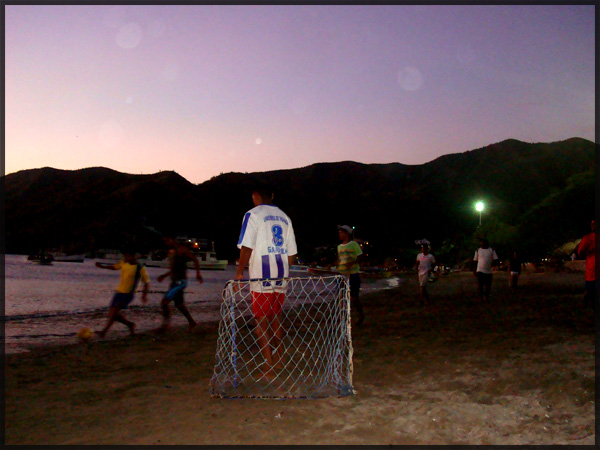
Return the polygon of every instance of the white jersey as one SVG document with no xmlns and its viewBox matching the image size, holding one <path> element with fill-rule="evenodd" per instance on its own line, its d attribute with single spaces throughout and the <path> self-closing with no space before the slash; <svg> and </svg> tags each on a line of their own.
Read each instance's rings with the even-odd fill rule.
<svg viewBox="0 0 600 450">
<path fill-rule="evenodd" d="M 475 252 L 474 259 L 477 263 L 477 267 L 476 271 L 488 274 L 492 274 L 492 265 L 493 261 L 498 259 L 496 252 L 491 248 L 484 249 L 480 248 Z"/>
<path fill-rule="evenodd" d="M 288 256 L 297 255 L 296 241 L 291 220 L 282 210 L 273 205 L 261 204 L 247 212 L 244 217 L 237 248 L 246 247 L 252 249 L 249 265 L 249 279 L 282 278 L 289 277 L 289 267 Z M 251 289 L 254 291 L 259 290 L 264 292 L 273 290 L 270 283 L 252 283 Z M 260 288 L 261 284 L 266 286 Z"/>
</svg>

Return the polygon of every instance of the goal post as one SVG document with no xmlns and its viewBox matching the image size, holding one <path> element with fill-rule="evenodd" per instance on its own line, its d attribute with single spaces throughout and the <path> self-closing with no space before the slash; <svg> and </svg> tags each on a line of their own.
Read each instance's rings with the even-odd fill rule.
<svg viewBox="0 0 600 450">
<path fill-rule="evenodd" d="M 228 281 L 223 290 L 214 370 L 210 383 L 211 396 L 226 398 L 318 398 L 351 395 L 355 393 L 352 384 L 352 346 L 350 320 L 350 297 L 347 279 L 340 275 L 295 278 Z M 273 355 L 270 365 L 264 352 L 267 345 Z"/>
</svg>

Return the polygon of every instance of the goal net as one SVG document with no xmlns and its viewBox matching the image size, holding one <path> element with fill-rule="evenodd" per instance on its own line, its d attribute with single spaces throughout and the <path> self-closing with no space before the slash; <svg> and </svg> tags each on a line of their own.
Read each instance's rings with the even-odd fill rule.
<svg viewBox="0 0 600 450">
<path fill-rule="evenodd" d="M 352 345 L 350 327 L 350 299 L 348 282 L 345 277 L 338 275 L 279 279 L 230 281 L 224 286 L 214 371 L 210 383 L 212 397 L 235 398 L 316 398 L 351 395 L 355 393 L 352 384 Z M 272 294 L 275 290 L 275 301 L 265 302 L 260 293 Z M 272 306 L 276 311 L 265 309 Z"/>
</svg>

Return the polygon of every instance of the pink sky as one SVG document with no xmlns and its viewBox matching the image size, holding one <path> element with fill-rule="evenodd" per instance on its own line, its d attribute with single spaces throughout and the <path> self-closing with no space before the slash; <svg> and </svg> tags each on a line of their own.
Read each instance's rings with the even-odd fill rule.
<svg viewBox="0 0 600 450">
<path fill-rule="evenodd" d="M 151 173 L 172 169 L 196 184 L 224 172 L 250 172 L 294 168 L 321 162 L 349 160 L 365 163 L 423 164 L 445 154 L 463 152 L 511 138 L 529 142 L 550 142 L 578 136 L 595 141 L 595 6 L 524 6 L 520 5 L 460 6 L 283 6 L 94 6 L 6 5 L 5 10 L 5 173 L 48 166 L 66 170 L 101 166 L 128 173 Z"/>
</svg>

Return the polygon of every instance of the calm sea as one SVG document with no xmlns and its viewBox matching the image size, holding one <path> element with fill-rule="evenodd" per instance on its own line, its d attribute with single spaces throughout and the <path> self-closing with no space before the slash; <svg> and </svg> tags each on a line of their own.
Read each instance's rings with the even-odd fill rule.
<svg viewBox="0 0 600 450">
<path fill-rule="evenodd" d="M 33 345 L 77 343 L 76 332 L 85 326 L 97 331 L 105 324 L 109 304 L 119 281 L 119 272 L 99 269 L 93 259 L 86 259 L 84 263 L 56 262 L 49 266 L 43 266 L 27 261 L 27 257 L 22 255 L 5 255 L 5 352 L 12 353 L 26 351 Z M 235 266 L 230 266 L 224 271 L 201 271 L 205 282 L 201 284 L 192 278 L 185 292 L 186 303 L 193 317 L 199 322 L 214 322 L 220 319 L 219 313 L 224 285 L 235 276 Z M 139 292 L 125 313 L 128 318 L 136 323 L 138 332 L 148 331 L 156 328 L 161 324 L 160 301 L 168 286 L 168 280 L 158 284 L 157 277 L 168 270 L 163 268 L 147 268 L 151 281 L 147 305 L 142 305 Z M 398 282 L 394 280 L 363 280 L 361 292 L 394 287 Z M 108 333 L 106 338 L 117 338 L 127 335 L 127 328 L 116 322 Z M 179 312 L 173 309 L 172 326 L 184 326 L 188 323 Z M 309 276 L 306 272 L 294 272 L 292 276 Z M 194 275 L 192 270 L 187 275 Z"/>
</svg>

